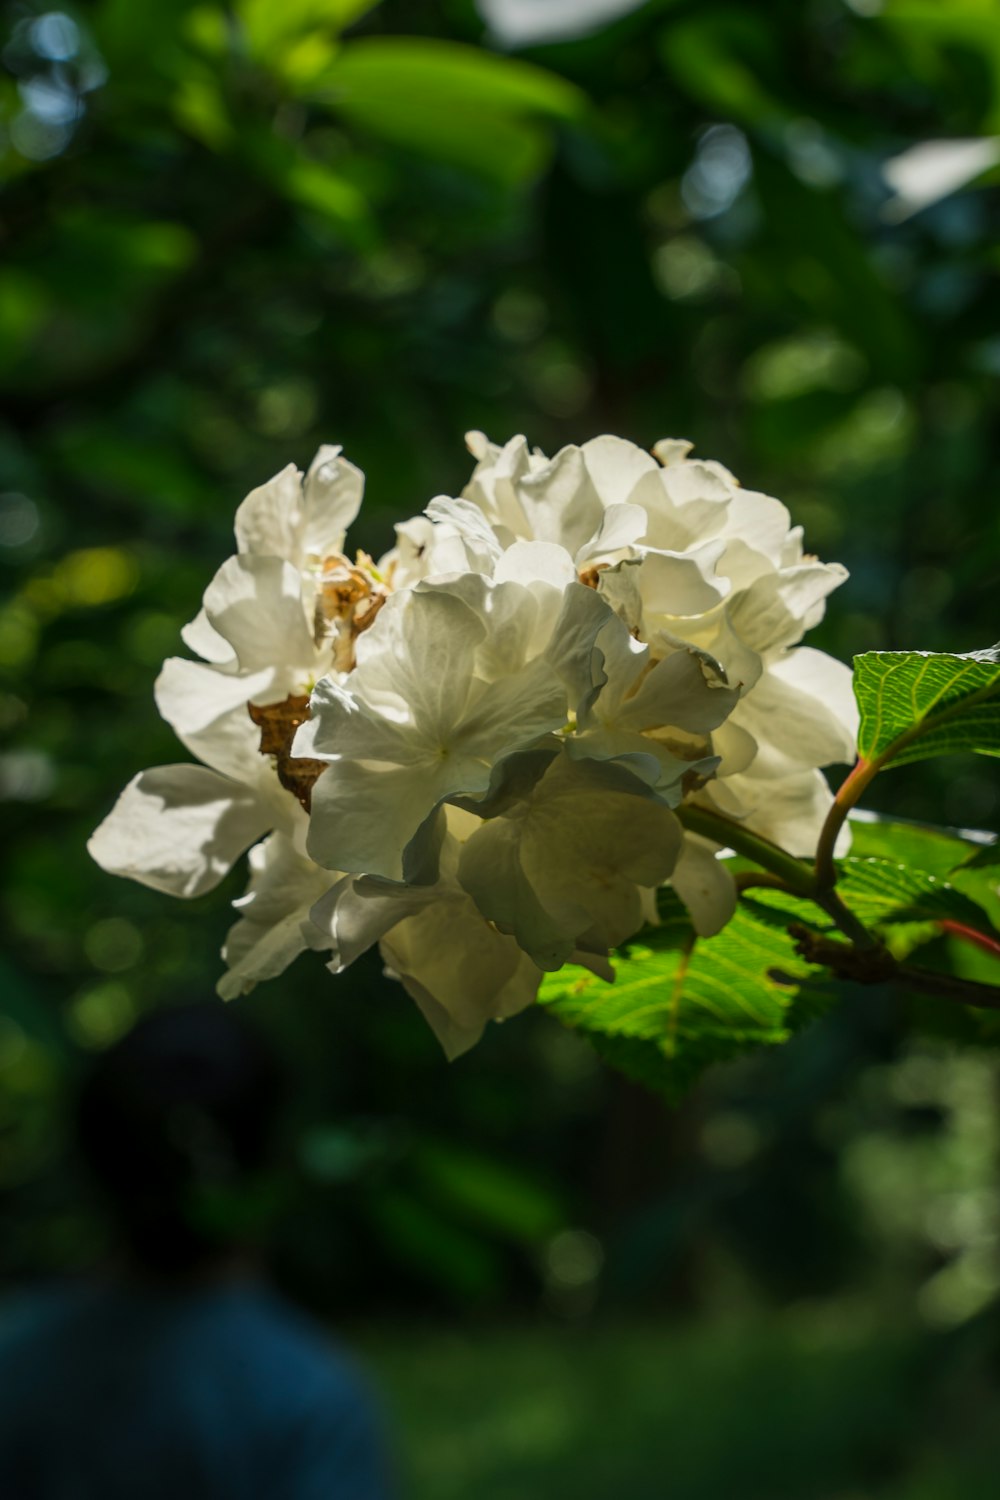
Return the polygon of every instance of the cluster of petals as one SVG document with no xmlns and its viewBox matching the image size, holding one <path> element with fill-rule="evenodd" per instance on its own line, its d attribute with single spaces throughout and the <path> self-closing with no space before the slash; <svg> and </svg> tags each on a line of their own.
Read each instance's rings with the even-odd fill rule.
<svg viewBox="0 0 1000 1500">
<path fill-rule="evenodd" d="M 211 890 L 248 850 L 251 877 L 226 943 L 220 993 L 230 998 L 279 973 L 305 948 L 319 950 L 338 973 L 375 943 L 452 1056 L 476 1042 L 488 1020 L 506 1018 L 533 1002 L 543 974 L 572 960 L 612 978 L 607 953 L 656 917 L 656 889 L 671 882 L 703 935 L 719 931 L 734 910 L 735 889 L 715 846 L 686 832 L 676 812 L 681 803 L 703 803 L 802 854 L 810 853 L 831 796 L 820 766 L 853 759 L 855 722 L 848 669 L 800 642 L 845 572 L 808 556 L 781 502 L 742 489 L 722 465 L 690 459 L 687 443 L 663 442 L 650 454 L 610 436 L 545 457 L 517 437 L 501 448 L 472 433 L 473 474 L 461 497 L 440 497 L 396 530 L 396 545 L 380 560 L 344 553 L 346 533 L 361 504 L 364 477 L 334 448 L 322 447 L 305 476 L 290 466 L 247 497 L 236 512 L 237 553 L 220 567 L 183 639 L 202 660 L 168 659 L 155 687 L 158 709 L 196 760 L 138 774 L 89 843 L 102 867 L 181 897 Z"/>
</svg>

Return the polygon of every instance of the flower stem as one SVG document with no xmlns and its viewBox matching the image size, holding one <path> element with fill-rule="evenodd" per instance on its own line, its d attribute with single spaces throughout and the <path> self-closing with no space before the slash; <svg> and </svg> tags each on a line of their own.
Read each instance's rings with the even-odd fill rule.
<svg viewBox="0 0 1000 1500">
<path fill-rule="evenodd" d="M 815 863 L 815 880 L 817 888 L 822 891 L 832 891 L 837 879 L 837 873 L 834 858 L 834 850 L 839 833 L 850 811 L 859 801 L 880 768 L 880 760 L 866 761 L 860 758 L 835 795 L 819 837 Z"/>
<path fill-rule="evenodd" d="M 812 872 L 807 864 L 791 855 L 767 838 L 707 807 L 687 804 L 675 810 L 686 830 L 731 848 L 780 878 L 794 893 L 810 898 L 814 897 L 815 888 Z"/>
</svg>

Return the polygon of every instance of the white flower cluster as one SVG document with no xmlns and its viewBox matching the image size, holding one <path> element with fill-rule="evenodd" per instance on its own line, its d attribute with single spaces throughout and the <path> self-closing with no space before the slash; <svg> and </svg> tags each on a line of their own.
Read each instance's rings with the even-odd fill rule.
<svg viewBox="0 0 1000 1500">
<path fill-rule="evenodd" d="M 379 561 L 345 554 L 345 534 L 361 503 L 364 476 L 333 447 L 322 447 L 305 476 L 291 466 L 244 499 L 236 514 L 237 553 L 220 567 L 183 639 L 203 660 L 168 659 L 155 687 L 159 710 L 197 761 L 143 771 L 127 788 L 88 846 L 102 867 L 187 898 L 212 889 L 248 848 L 252 877 L 224 949 L 226 998 L 280 972 L 306 947 L 326 952 L 336 973 L 375 943 L 452 1056 L 476 1042 L 488 1020 L 510 1016 L 533 1001 L 543 972 L 573 960 L 611 978 L 607 952 L 655 917 L 655 889 L 671 881 L 703 935 L 718 931 L 732 914 L 736 892 L 714 846 L 685 832 L 674 811 L 683 800 L 706 804 L 803 855 L 811 852 L 831 797 L 819 766 L 854 759 L 855 710 L 846 667 L 799 643 L 846 572 L 803 553 L 801 535 L 778 500 L 743 490 L 720 464 L 690 459 L 688 443 L 663 441 L 650 454 L 610 435 L 546 458 L 517 437 L 501 449 L 472 433 L 475 469 L 461 499 L 436 498 L 422 515 L 397 526 L 396 547 Z"/>
</svg>

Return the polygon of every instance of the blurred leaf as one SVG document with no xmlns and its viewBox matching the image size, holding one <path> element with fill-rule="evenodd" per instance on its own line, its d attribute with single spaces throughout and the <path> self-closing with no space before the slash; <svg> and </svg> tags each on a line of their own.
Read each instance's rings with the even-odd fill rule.
<svg viewBox="0 0 1000 1500">
<path fill-rule="evenodd" d="M 417 1153 L 417 1170 L 421 1180 L 441 1204 L 459 1212 L 462 1216 L 519 1241 L 533 1243 L 556 1231 L 563 1220 L 556 1198 L 525 1170 L 507 1166 L 484 1154 L 451 1146 L 443 1141 L 421 1145 Z"/>
<path fill-rule="evenodd" d="M 787 105 L 774 98 L 762 84 L 753 67 L 744 60 L 747 54 L 761 53 L 769 59 L 774 52 L 774 33 L 763 18 L 735 10 L 700 13 L 696 18 L 668 24 L 661 33 L 660 48 L 664 60 L 678 85 L 724 117 L 747 124 L 780 123 L 787 117 Z"/>
<path fill-rule="evenodd" d="M 180 77 L 173 107 L 178 124 L 197 140 L 213 151 L 222 152 L 235 141 L 237 132 L 228 112 L 220 83 L 208 69 L 196 68 L 192 64 Z"/>
<path fill-rule="evenodd" d="M 287 49 L 295 47 L 310 38 L 325 35 L 333 37 L 377 5 L 378 0 L 283 0 L 279 5 L 272 0 L 238 0 L 236 12 L 245 34 L 249 53 L 266 63 L 287 55 Z"/>
<path fill-rule="evenodd" d="M 977 852 L 963 862 L 958 868 L 970 869 L 993 868 L 1000 866 L 1000 838 L 992 843 L 980 848 Z"/>
<path fill-rule="evenodd" d="M 495 1290 L 501 1278 L 501 1263 L 496 1252 L 476 1236 L 455 1225 L 413 1194 L 396 1189 L 379 1192 L 371 1201 L 371 1215 L 395 1261 L 411 1267 L 432 1283 L 455 1295 L 475 1300 Z"/>
<path fill-rule="evenodd" d="M 574 119 L 582 112 L 583 98 L 571 84 L 530 64 L 494 56 L 456 43 L 396 38 L 372 38 L 346 45 L 320 79 L 310 86 L 310 95 L 359 126 L 394 143 L 472 169 L 503 183 L 514 184 L 538 170 L 547 149 L 548 135 L 540 119 Z"/>
<path fill-rule="evenodd" d="M 919 652 L 870 652 L 854 658 L 854 687 L 860 710 L 859 754 L 868 763 L 877 759 L 885 765 L 901 765 L 933 756 L 966 751 L 1000 756 L 1000 661 L 995 649 L 960 656 Z"/>
</svg>

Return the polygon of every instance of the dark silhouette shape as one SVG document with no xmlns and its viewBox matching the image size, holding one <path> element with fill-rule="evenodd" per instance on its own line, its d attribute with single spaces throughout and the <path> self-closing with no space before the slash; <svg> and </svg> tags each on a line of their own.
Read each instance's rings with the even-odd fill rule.
<svg viewBox="0 0 1000 1500">
<path fill-rule="evenodd" d="M 80 1146 L 120 1233 L 122 1261 L 103 1279 L 33 1292 L 0 1318 L 0 1494 L 7 1500 L 319 1500 L 386 1500 L 391 1491 L 374 1403 L 350 1361 L 318 1330 L 270 1291 L 254 1268 L 252 1227 L 281 1087 L 279 1073 L 261 1040 L 236 1012 L 218 1002 L 179 1007 L 150 1016 L 97 1060 L 79 1096 L 78 1119 Z"/>
</svg>

